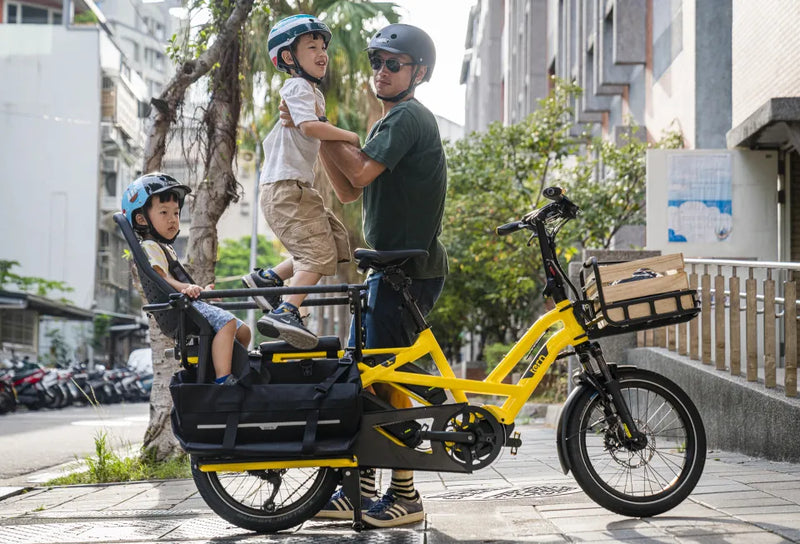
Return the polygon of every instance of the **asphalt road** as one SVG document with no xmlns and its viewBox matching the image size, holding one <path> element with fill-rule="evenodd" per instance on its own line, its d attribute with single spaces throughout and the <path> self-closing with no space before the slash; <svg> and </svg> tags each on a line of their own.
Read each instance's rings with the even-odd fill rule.
<svg viewBox="0 0 800 544">
<path fill-rule="evenodd" d="M 64 409 L 31 411 L 21 408 L 15 413 L 0 416 L 0 485 L 25 482 L 23 475 L 79 459 L 94 453 L 96 436 L 102 432 L 106 432 L 109 445 L 116 450 L 142 441 L 149 419 L 149 403 L 126 403 L 98 407 L 89 406 L 69 407 Z"/>
</svg>

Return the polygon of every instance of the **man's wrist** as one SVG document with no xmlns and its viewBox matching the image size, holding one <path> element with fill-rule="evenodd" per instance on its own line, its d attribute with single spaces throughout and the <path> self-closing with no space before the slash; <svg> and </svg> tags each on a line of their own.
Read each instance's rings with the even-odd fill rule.
<svg viewBox="0 0 800 544">
<path fill-rule="evenodd" d="M 318 120 L 325 123 L 329 122 L 326 116 L 318 116 Z"/>
</svg>

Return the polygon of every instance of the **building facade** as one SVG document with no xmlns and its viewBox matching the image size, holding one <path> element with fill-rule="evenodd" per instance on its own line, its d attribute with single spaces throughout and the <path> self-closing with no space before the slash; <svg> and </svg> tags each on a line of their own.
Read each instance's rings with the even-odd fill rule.
<svg viewBox="0 0 800 544">
<path fill-rule="evenodd" d="M 126 355 L 131 343 L 143 338 L 146 323 L 141 316 L 139 296 L 132 287 L 129 269 L 122 257 L 125 246 L 111 217 L 120 208 L 119 198 L 128 182 L 140 173 L 144 136 L 143 129 L 151 90 L 145 78 L 153 73 L 133 62 L 133 53 L 124 50 L 135 42 L 149 43 L 144 39 L 120 37 L 113 28 L 123 29 L 119 34 L 136 36 L 119 18 L 112 25 L 95 3 L 83 1 L 26 0 L 22 2 L 0 1 L 0 81 L 0 179 L 19 181 L 4 184 L 5 197 L 0 202 L 0 211 L 9 223 L 23 229 L 18 236 L 4 236 L 0 244 L 0 258 L 20 262 L 17 274 L 62 281 L 74 290 L 63 294 L 75 307 L 107 317 L 110 335 L 105 351 L 112 363 Z M 46 350 L 47 326 L 28 330 L 27 351 Z M 67 339 L 80 358 L 91 356 L 85 331 Z M 118 7 L 124 4 L 141 7 L 144 13 L 149 7 L 139 0 L 132 2 L 108 2 Z M 160 79 L 166 81 L 167 69 Z"/>
</svg>

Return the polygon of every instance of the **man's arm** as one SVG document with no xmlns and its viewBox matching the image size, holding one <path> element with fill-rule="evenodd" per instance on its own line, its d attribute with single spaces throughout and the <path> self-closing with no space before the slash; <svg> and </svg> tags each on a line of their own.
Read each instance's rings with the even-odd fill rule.
<svg viewBox="0 0 800 544">
<path fill-rule="evenodd" d="M 338 167 L 330 154 L 330 148 L 324 145 L 321 145 L 319 156 L 321 162 L 327 174 L 335 193 L 340 202 L 345 203 L 353 202 L 359 198 L 362 192 L 362 189 L 354 187 Z"/>
<path fill-rule="evenodd" d="M 353 188 L 362 189 L 371 183 L 386 169 L 385 165 L 370 158 L 357 147 L 338 142 L 324 141 L 321 145 L 321 153 L 330 161 L 334 163 Z"/>
</svg>

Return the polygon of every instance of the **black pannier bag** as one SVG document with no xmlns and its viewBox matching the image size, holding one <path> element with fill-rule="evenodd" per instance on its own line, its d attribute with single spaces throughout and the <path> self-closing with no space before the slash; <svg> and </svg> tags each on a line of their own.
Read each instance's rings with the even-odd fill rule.
<svg viewBox="0 0 800 544">
<path fill-rule="evenodd" d="M 359 428 L 361 415 L 361 384 L 357 365 L 346 360 L 330 359 L 305 360 L 279 363 L 263 362 L 259 372 L 252 372 L 237 385 L 192 384 L 192 374 L 184 370 L 177 372 L 169 383 L 174 405 L 171 416 L 174 434 L 185 451 L 191 454 L 209 456 L 244 456 L 278 458 L 312 456 L 317 457 L 345 455 L 350 453 Z"/>
</svg>

